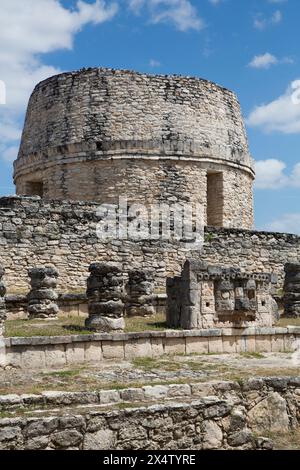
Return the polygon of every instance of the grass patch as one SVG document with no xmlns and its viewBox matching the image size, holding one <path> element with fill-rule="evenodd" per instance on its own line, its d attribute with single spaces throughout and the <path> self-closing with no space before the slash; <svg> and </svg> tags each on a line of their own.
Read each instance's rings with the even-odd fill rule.
<svg viewBox="0 0 300 470">
<path fill-rule="evenodd" d="M 78 376 L 82 372 L 83 368 L 79 368 L 81 369 L 67 370 L 56 371 L 45 373 L 43 375 L 52 377 L 63 378 L 72 378 Z"/>
<path fill-rule="evenodd" d="M 292 430 L 294 431 L 283 433 L 268 433 L 267 437 L 273 440 L 275 450 L 300 450 L 300 430 Z"/>
<path fill-rule="evenodd" d="M 166 319 L 164 314 L 157 314 L 151 317 L 129 317 L 124 319 L 126 324 L 125 328 L 125 332 L 142 332 L 151 330 L 151 331 L 155 330 L 156 331 L 162 331 L 167 329 Z"/>
<path fill-rule="evenodd" d="M 176 371 L 181 369 L 184 365 L 183 363 L 176 360 L 172 358 L 164 357 L 156 359 L 149 357 L 143 358 L 137 358 L 133 359 L 132 363 L 135 368 L 142 369 L 149 372 L 159 369 L 167 371 Z"/>
<path fill-rule="evenodd" d="M 293 326 L 300 326 L 300 318 L 282 318 L 277 322 L 276 326 L 282 327 Z"/>
<path fill-rule="evenodd" d="M 73 317 L 71 318 L 60 318 L 53 320 L 41 320 L 37 319 L 29 320 L 8 320 L 5 324 L 6 327 L 5 332 L 5 337 L 21 337 L 44 336 L 65 336 L 77 334 L 91 334 L 91 331 L 85 328 L 84 323 L 84 318 L 78 317 Z"/>
<path fill-rule="evenodd" d="M 226 366 L 218 363 L 211 363 L 204 361 L 200 359 L 196 360 L 188 359 L 189 356 L 184 356 L 186 357 L 175 355 L 177 356 L 165 356 L 158 358 L 154 359 L 150 357 L 141 358 L 137 358 L 133 359 L 132 363 L 135 368 L 144 370 L 146 372 L 150 372 L 154 371 L 159 370 L 170 372 L 185 370 L 190 370 L 196 372 L 203 371 L 204 373 L 213 372 L 219 373 L 223 372 L 227 372 L 232 369 L 230 366 Z"/>
<path fill-rule="evenodd" d="M 254 359 L 263 359 L 265 357 L 262 353 L 256 352 L 242 352 L 244 353 L 240 353 L 240 357 L 241 356 L 245 358 Z"/>
<path fill-rule="evenodd" d="M 66 336 L 80 334 L 90 334 L 94 332 L 89 329 L 85 328 L 85 318 L 79 317 L 62 317 L 54 320 L 44 320 L 36 319 L 28 320 L 24 319 L 14 320 L 7 320 L 5 323 L 6 328 L 5 333 L 5 337 L 21 337 L 44 336 Z M 152 317 L 134 317 L 125 319 L 126 323 L 125 332 L 140 332 L 152 330 L 158 330 L 162 331 L 166 329 L 166 325 L 165 316 L 161 314 L 157 314 Z"/>
</svg>

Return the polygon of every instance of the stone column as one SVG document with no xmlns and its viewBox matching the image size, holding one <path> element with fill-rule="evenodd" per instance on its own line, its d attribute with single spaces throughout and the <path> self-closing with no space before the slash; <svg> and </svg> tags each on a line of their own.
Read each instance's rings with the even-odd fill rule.
<svg viewBox="0 0 300 470">
<path fill-rule="evenodd" d="M 56 318 L 59 311 L 59 308 L 57 304 L 58 295 L 55 289 L 57 286 L 58 271 L 52 267 L 31 268 L 28 272 L 31 284 L 31 290 L 28 295 L 28 305 L 27 309 L 29 314 L 29 318 L 51 319 Z"/>
<path fill-rule="evenodd" d="M 5 349 L 4 334 L 5 326 L 4 324 L 6 317 L 5 298 L 6 290 L 4 282 L 2 280 L 5 270 L 0 265 L 0 367 L 5 365 L 6 361 L 5 360 Z"/>
<path fill-rule="evenodd" d="M 124 301 L 124 279 L 122 271 L 116 266 L 105 263 L 92 263 L 89 268 L 90 275 L 87 281 L 87 292 L 89 316 L 86 320 L 86 327 L 105 332 L 112 331 L 121 331 L 125 328 L 124 313 L 125 308 Z"/>
<path fill-rule="evenodd" d="M 284 296 L 284 317 L 295 318 L 300 317 L 300 264 L 289 263 L 285 265 L 285 271 Z"/>
<path fill-rule="evenodd" d="M 149 316 L 155 314 L 155 309 L 153 305 L 154 295 L 154 277 L 153 272 L 147 270 L 143 271 L 134 270 L 129 273 L 129 279 L 128 283 L 126 287 L 127 291 L 127 297 L 126 312 L 128 316 Z"/>
</svg>

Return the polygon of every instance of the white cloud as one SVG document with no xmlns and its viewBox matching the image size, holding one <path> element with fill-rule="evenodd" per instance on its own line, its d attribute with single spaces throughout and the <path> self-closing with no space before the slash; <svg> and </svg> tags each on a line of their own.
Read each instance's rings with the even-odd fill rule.
<svg viewBox="0 0 300 470">
<path fill-rule="evenodd" d="M 279 189 L 287 184 L 288 178 L 284 173 L 286 167 L 285 163 L 279 160 L 275 159 L 267 159 L 269 160 L 257 161 L 255 165 L 256 169 L 256 179 L 255 184 L 257 188 L 262 189 Z"/>
<path fill-rule="evenodd" d="M 275 219 L 264 227 L 264 229 L 269 231 L 286 233 L 299 234 L 300 236 L 300 213 L 286 213 L 281 216 L 277 219 Z"/>
<path fill-rule="evenodd" d="M 289 86 L 285 93 L 273 101 L 269 103 L 258 106 L 251 112 L 247 119 L 247 125 L 254 127 L 258 127 L 267 132 L 275 131 L 287 134 L 300 133 L 300 80 L 294 80 Z"/>
<path fill-rule="evenodd" d="M 174 25 L 179 30 L 184 32 L 191 29 L 200 30 L 204 28 L 204 21 L 200 18 L 196 9 L 189 0 L 129 0 L 129 7 L 134 14 L 140 14 L 143 8 L 145 8 L 150 16 L 150 21 L 155 24 L 162 23 L 169 23 Z"/>
<path fill-rule="evenodd" d="M 290 57 L 284 57 L 280 59 L 279 59 L 275 56 L 274 55 L 267 52 L 267 53 L 261 55 L 257 55 L 253 57 L 253 58 L 248 65 L 250 67 L 260 69 L 269 69 L 271 66 L 281 64 L 293 64 L 294 60 Z"/>
<path fill-rule="evenodd" d="M 160 67 L 161 65 L 162 64 L 158 61 L 154 59 L 151 59 L 149 62 L 149 66 L 153 68 Z"/>
<path fill-rule="evenodd" d="M 99 0 L 90 3 L 80 0 L 76 3 L 76 8 L 66 8 L 60 0 L 27 0 L 23 2 L 19 0 L 1 0 L 0 31 L 0 79 L 6 84 L 6 104 L 0 106 L 0 141 L 2 145 L 1 154 L 3 158 L 10 160 L 16 148 L 20 135 L 20 120 L 31 92 L 36 83 L 50 76 L 60 72 L 57 68 L 43 63 L 40 58 L 42 54 L 64 49 L 72 49 L 75 35 L 87 24 L 100 24 L 111 19 L 116 13 L 118 8 L 116 3 Z"/>
<path fill-rule="evenodd" d="M 268 159 L 266 160 L 256 161 L 255 165 L 256 167 L 256 179 L 255 184 L 256 188 L 261 189 L 281 189 L 285 187 L 289 187 L 300 188 L 300 162 L 295 165 L 289 175 L 285 172 L 286 168 L 286 164 L 282 161 L 277 159 Z"/>
<path fill-rule="evenodd" d="M 253 58 L 249 64 L 250 67 L 255 68 L 260 68 L 267 69 L 274 65 L 278 63 L 278 58 L 273 55 L 269 53 L 266 53 L 262 55 L 258 55 Z"/>
<path fill-rule="evenodd" d="M 144 0 L 128 0 L 129 6 L 129 7 L 135 14 L 139 14 L 141 10 L 141 9 L 144 5 Z"/>
<path fill-rule="evenodd" d="M 272 15 L 270 20 L 271 24 L 279 24 L 282 20 L 283 17 L 281 11 L 277 10 L 278 11 L 275 11 L 273 15 Z"/>
<path fill-rule="evenodd" d="M 255 29 L 262 30 L 263 30 L 270 26 L 275 25 L 277 25 L 282 22 L 283 16 L 280 10 L 276 10 L 269 18 L 267 18 L 261 14 L 258 14 L 254 19 L 253 25 Z"/>
</svg>

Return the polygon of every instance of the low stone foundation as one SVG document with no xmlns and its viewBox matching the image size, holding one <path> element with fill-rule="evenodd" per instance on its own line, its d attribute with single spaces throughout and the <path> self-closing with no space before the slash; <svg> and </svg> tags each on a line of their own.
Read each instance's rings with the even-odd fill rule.
<svg viewBox="0 0 300 470">
<path fill-rule="evenodd" d="M 181 272 L 182 264 L 189 255 L 216 265 L 241 267 L 246 272 L 275 272 L 278 276 L 278 283 L 275 289 L 283 289 L 284 267 L 286 262 L 300 263 L 300 238 L 296 235 L 209 227 L 205 228 L 205 241 L 203 250 L 188 252 L 184 246 L 175 242 L 118 240 L 106 242 L 97 238 L 97 225 L 100 221 L 96 214 L 100 204 L 90 202 L 44 201 L 37 197 L 0 198 L 0 221 L 2 228 L 0 232 L 0 263 L 6 269 L 5 280 L 9 294 L 27 293 L 29 289 L 28 278 L 28 269 L 42 265 L 53 265 L 59 271 L 58 290 L 62 292 L 85 290 L 89 264 L 96 261 L 117 263 L 125 273 L 133 269 L 140 270 L 151 270 L 155 275 L 155 293 L 165 293 L 165 281 L 167 277 L 174 277 Z"/>
<path fill-rule="evenodd" d="M 300 327 L 277 328 L 218 329 L 185 331 L 153 331 L 138 333 L 116 333 L 112 334 L 102 333 L 87 335 L 80 335 L 49 337 L 36 337 L 26 338 L 18 337 L 5 339 L 6 353 L 6 365 L 24 368 L 40 368 L 58 366 L 63 366 L 69 364 L 79 364 L 87 362 L 94 363 L 107 359 L 122 360 L 128 360 L 139 357 L 158 357 L 163 355 L 180 354 L 194 354 L 256 352 L 292 352 L 300 349 Z"/>
<path fill-rule="evenodd" d="M 0 396 L 0 409 L 10 414 L 15 410 L 30 412 L 31 416 L 0 419 L 0 449 L 36 450 L 40 449 L 97 450 L 136 450 L 140 449 L 171 450 L 179 449 L 200 450 L 218 449 L 231 450 L 272 449 L 272 442 L 263 436 L 277 433 L 286 433 L 299 428 L 299 411 L 300 377 L 265 377 L 245 380 L 239 383 L 221 381 L 163 386 L 159 385 L 119 390 L 105 390 L 98 392 L 79 392 L 75 393 L 55 392 L 45 392 L 40 395 L 19 395 Z M 118 409 L 121 403 L 129 406 L 123 410 Z M 136 408 L 127 408 L 135 404 Z"/>
<path fill-rule="evenodd" d="M 172 450 L 193 449 L 197 450 L 216 449 L 255 449 L 270 448 L 271 444 L 268 439 L 258 438 L 243 424 L 235 433 L 232 427 L 226 430 L 226 420 L 230 424 L 230 415 L 236 412 L 235 408 L 231 402 L 210 398 L 186 404 L 157 405 L 143 408 L 108 411 L 93 411 L 85 415 L 71 414 L 64 416 L 56 416 L 33 418 L 17 418 L 0 420 L 0 450 L 49 450 L 53 449 L 76 450 L 139 450 L 143 449 Z"/>
</svg>

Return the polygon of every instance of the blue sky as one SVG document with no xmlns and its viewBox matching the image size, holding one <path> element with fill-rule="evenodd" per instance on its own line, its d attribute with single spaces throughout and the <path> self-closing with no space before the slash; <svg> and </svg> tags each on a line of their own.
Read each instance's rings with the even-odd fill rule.
<svg viewBox="0 0 300 470">
<path fill-rule="evenodd" d="M 150 73 L 191 75 L 209 79 L 235 91 L 239 97 L 246 121 L 251 153 L 258 163 L 255 196 L 256 227 L 262 229 L 295 232 L 300 233 L 300 209 L 298 204 L 300 189 L 300 158 L 299 154 L 300 132 L 300 77 L 299 35 L 300 0 L 106 0 L 87 0 L 78 2 L 74 0 L 1 0 L 0 31 L 0 80 L 5 81 L 7 94 L 6 105 L 0 105 L 0 194 L 13 193 L 12 176 L 12 162 L 16 154 L 29 93 L 38 81 L 60 71 L 92 66 L 104 66 L 116 68 L 127 68 Z"/>
</svg>

